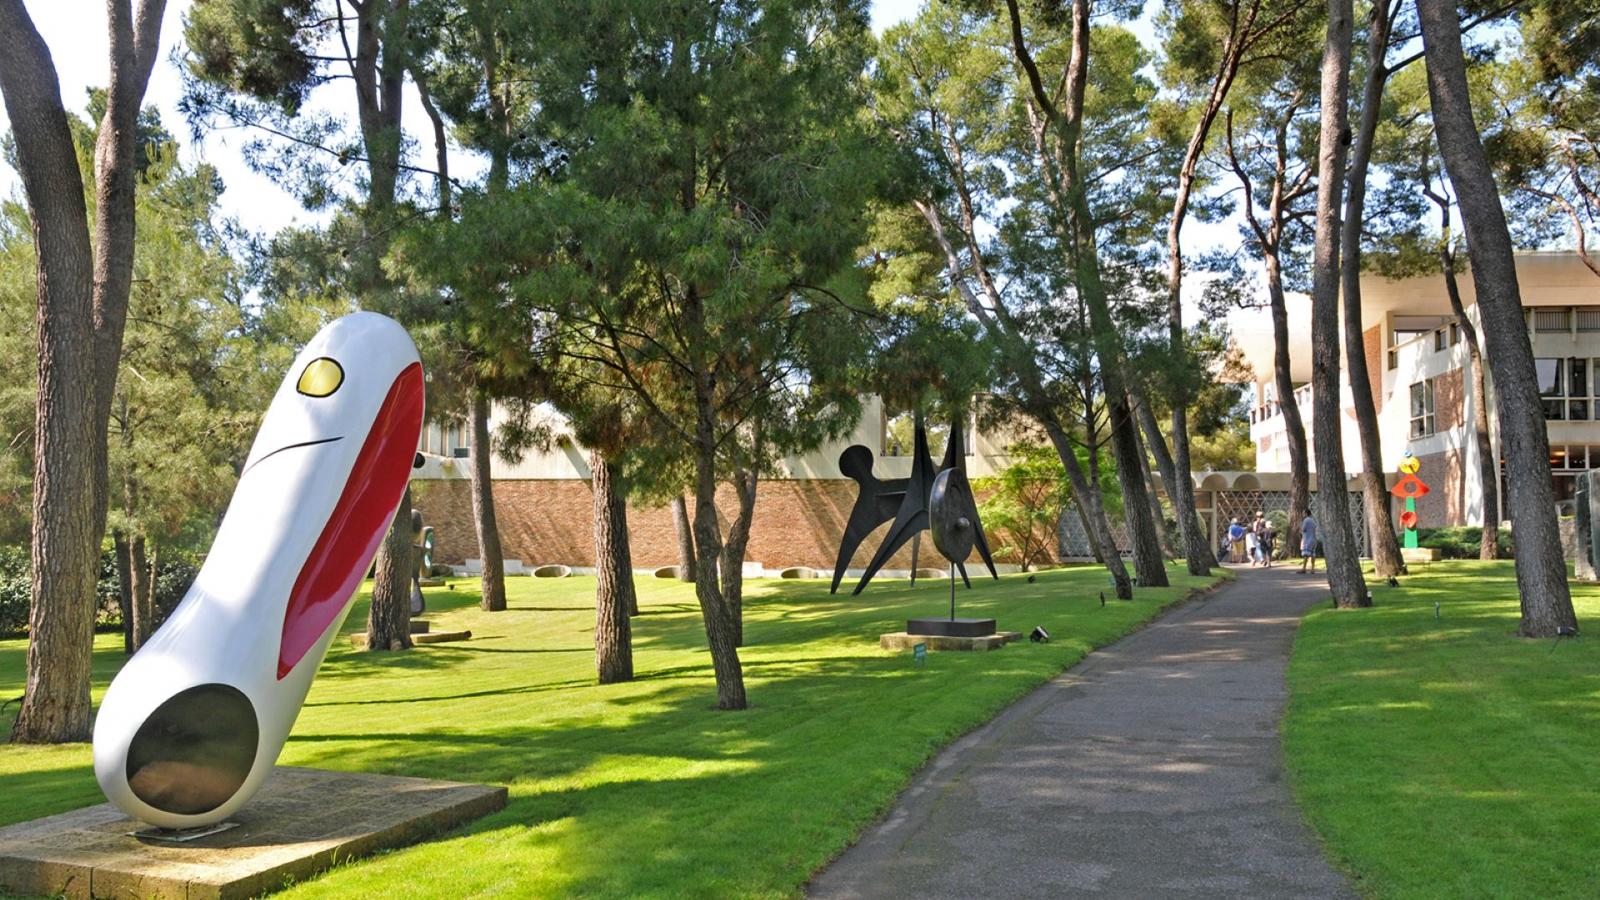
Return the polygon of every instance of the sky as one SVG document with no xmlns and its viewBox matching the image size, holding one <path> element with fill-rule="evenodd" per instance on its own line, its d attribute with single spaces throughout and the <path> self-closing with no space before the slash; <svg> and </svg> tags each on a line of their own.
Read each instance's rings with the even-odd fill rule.
<svg viewBox="0 0 1600 900">
<path fill-rule="evenodd" d="M 252 135 L 239 131 L 212 131 L 196 142 L 177 106 L 183 92 L 177 56 L 182 39 L 182 22 L 193 0 L 168 0 L 162 30 L 162 45 L 145 98 L 145 105 L 157 106 L 167 128 L 179 137 L 185 162 L 205 161 L 216 167 L 225 185 L 220 211 L 256 234 L 271 234 L 291 224 L 311 224 L 323 221 L 328 213 L 305 211 L 297 199 L 267 177 L 250 170 L 241 151 Z M 87 89 L 108 83 L 105 4 L 91 0 L 25 0 L 25 5 L 52 53 L 66 108 L 81 112 L 85 105 Z M 1185 230 L 1185 251 L 1192 254 L 1220 242 L 1238 239 L 1235 223 L 1191 223 Z M 871 7 L 872 27 L 876 33 L 915 16 L 924 0 L 874 0 Z M 427 118 L 413 90 L 408 90 L 402 120 L 408 133 L 424 148 L 432 147 L 432 133 L 422 131 Z M 0 197 L 20 197 L 20 179 L 12 169 L 0 161 Z M 309 110 L 325 109 L 348 96 L 348 89 L 325 89 L 313 95 Z M 1158 0 L 1149 0 L 1145 16 L 1131 27 L 1146 42 L 1153 41 L 1152 13 Z M 458 151 L 451 158 L 453 175 L 470 174 L 479 163 Z M 0 106 L 0 133 L 9 126 L 4 111 Z"/>
<path fill-rule="evenodd" d="M 251 231 L 270 234 L 289 224 L 321 221 L 323 215 L 305 211 L 294 197 L 267 178 L 250 170 L 241 153 L 249 135 L 237 132 L 213 132 L 196 144 L 178 107 L 183 88 L 175 55 L 181 40 L 182 21 L 193 0 L 168 0 L 162 30 L 162 47 L 145 98 L 145 105 L 157 106 L 167 128 L 180 136 L 186 161 L 204 160 L 217 167 L 226 187 L 222 201 L 222 214 L 238 218 Z M 88 0 L 25 0 L 25 5 L 53 55 L 64 103 L 69 110 L 82 111 L 88 88 L 106 85 L 108 76 L 105 3 Z M 872 6 L 872 25 L 876 32 L 915 16 L 922 0 L 876 0 Z M 414 92 L 408 92 L 402 121 L 410 124 L 406 129 L 426 147 L 431 147 L 431 132 L 424 133 L 419 126 L 427 120 Z M 0 197 L 18 195 L 20 182 L 16 172 L 0 162 Z M 10 125 L 0 106 L 0 132 Z M 458 162 L 469 172 L 471 168 L 464 159 Z M 323 91 L 322 98 L 335 92 Z"/>
</svg>

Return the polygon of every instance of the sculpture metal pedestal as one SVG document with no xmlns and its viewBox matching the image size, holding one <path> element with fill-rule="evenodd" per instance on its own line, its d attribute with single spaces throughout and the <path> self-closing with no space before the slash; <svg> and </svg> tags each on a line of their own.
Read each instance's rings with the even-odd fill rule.
<svg viewBox="0 0 1600 900">
<path fill-rule="evenodd" d="M 964 637 L 980 637 L 995 634 L 996 620 L 991 618 L 984 619 L 974 618 L 923 618 L 907 620 L 907 634 Z"/>
</svg>

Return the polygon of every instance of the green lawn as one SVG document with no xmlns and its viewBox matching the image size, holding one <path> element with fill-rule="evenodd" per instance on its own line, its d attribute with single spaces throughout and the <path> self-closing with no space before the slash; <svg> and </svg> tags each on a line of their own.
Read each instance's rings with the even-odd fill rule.
<svg viewBox="0 0 1600 900">
<path fill-rule="evenodd" d="M 1300 625 L 1289 673 L 1291 696 L 1283 730 L 1286 756 L 1298 799 L 1335 860 L 1373 897 L 1600 897 L 1600 635 L 1554 643 L 1513 637 L 1519 616 L 1512 563 L 1437 563 L 1393 589 L 1374 588 L 1375 608 L 1357 611 L 1315 610 Z M 1600 633 L 1600 586 L 1573 586 L 1579 621 Z"/>
<path fill-rule="evenodd" d="M 1024 631 L 1043 624 L 1054 638 L 1048 645 L 1018 644 L 990 653 L 933 653 L 924 669 L 876 647 L 879 632 L 902 629 L 907 614 L 937 614 L 945 608 L 948 582 L 877 582 L 860 598 L 829 596 L 825 582 L 749 581 L 743 661 L 753 709 L 718 713 L 698 609 L 689 585 L 641 578 L 642 617 L 635 620 L 635 682 L 604 687 L 593 684 L 593 579 L 508 580 L 510 609 L 494 614 L 476 609 L 475 581 L 428 594 L 435 628 L 471 628 L 473 641 L 424 647 L 405 654 L 352 652 L 341 640 L 324 665 L 282 757 L 282 763 L 509 784 L 510 807 L 443 839 L 345 867 L 292 889 L 293 896 L 535 896 L 790 896 L 880 813 L 932 753 L 1098 646 L 1111 642 L 1205 582 L 1172 568 L 1174 588 L 1140 591 L 1138 601 L 1100 604 L 1104 570 L 1084 568 L 980 582 L 961 594 L 961 613 L 995 615 L 1002 628 Z M 86 745 L 39 748 L 0 745 L 0 825 L 98 802 Z M 0 640 L 0 698 L 22 693 L 24 643 Z M 97 697 L 121 661 L 119 637 L 100 636 L 95 661 Z M 15 705 L 0 716 L 0 737 L 8 732 Z M 349 621 L 364 624 L 365 604 L 358 604 Z"/>
</svg>

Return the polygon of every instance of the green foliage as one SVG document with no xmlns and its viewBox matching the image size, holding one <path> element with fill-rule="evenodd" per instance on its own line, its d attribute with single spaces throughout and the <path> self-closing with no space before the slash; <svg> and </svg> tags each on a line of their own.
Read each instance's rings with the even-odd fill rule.
<svg viewBox="0 0 1600 900">
<path fill-rule="evenodd" d="M 1068 508 L 1072 498 L 1072 490 L 1064 465 L 1052 447 L 1038 442 L 1017 442 L 1008 447 L 1009 464 L 996 475 L 974 480 L 974 489 L 983 498 L 978 507 L 985 530 L 994 540 L 993 549 L 997 558 L 1020 564 L 1025 569 L 1054 562 L 1059 518 Z"/>
<path fill-rule="evenodd" d="M 1418 528 L 1418 546 L 1440 550 L 1442 559 L 1478 559 L 1482 544 L 1482 529 L 1477 526 L 1453 526 L 1438 528 Z M 1514 549 L 1511 530 L 1499 530 L 1499 553 L 1501 558 L 1512 558 Z"/>
<path fill-rule="evenodd" d="M 188 64 L 192 72 L 225 85 L 235 91 L 269 100 L 291 113 L 298 109 L 312 88 L 321 81 L 320 66 L 315 57 L 318 42 L 328 36 L 335 23 L 323 15 L 328 11 L 315 0 L 196 0 L 184 21 L 184 37 L 192 56 Z"/>
<path fill-rule="evenodd" d="M 129 318 L 112 412 L 109 456 L 113 531 L 144 534 L 153 544 L 174 540 L 198 523 L 198 539 L 206 540 L 219 511 L 225 506 L 257 425 L 281 372 L 263 370 L 254 343 L 241 337 L 247 317 L 241 305 L 240 273 L 214 220 L 219 184 L 206 166 L 190 173 L 171 161 L 142 182 L 139 191 L 139 226 Z"/>
<path fill-rule="evenodd" d="M 0 635 L 19 634 L 27 628 L 31 593 L 31 569 L 28 546 L 0 546 Z"/>
<path fill-rule="evenodd" d="M 1582 640 L 1538 641 L 1516 637 L 1520 602 L 1511 562 L 1440 562 L 1403 577 L 1397 590 L 1373 581 L 1374 607 L 1356 611 L 1316 609 L 1300 623 L 1289 668 L 1289 704 L 1282 726 L 1285 757 L 1297 800 L 1333 860 L 1351 874 L 1364 895 L 1376 898 L 1491 897 L 1592 898 L 1600 869 L 1591 850 L 1600 840 L 1600 783 L 1593 778 L 1594 759 L 1600 755 L 1600 733 L 1594 726 L 1594 690 L 1600 678 L 1600 647 Z M 1571 595 L 1581 621 L 1600 617 L 1600 587 L 1574 582 Z"/>
<path fill-rule="evenodd" d="M 27 541 L 31 520 L 35 409 L 37 390 L 37 361 L 35 312 L 36 274 L 31 233 L 25 209 L 17 202 L 0 202 L 0 545 Z"/>
<path fill-rule="evenodd" d="M 505 32 L 518 58 L 532 59 L 542 102 L 530 126 L 558 151 L 561 165 L 547 176 L 531 173 L 504 193 L 476 192 L 464 196 L 460 221 L 402 243 L 404 262 L 412 270 L 452 288 L 476 344 L 510 376 L 547 372 L 549 393 L 586 445 L 631 449 L 630 479 L 638 483 L 667 475 L 680 489 L 684 459 L 711 459 L 718 473 L 766 468 L 785 453 L 804 451 L 856 425 L 862 364 L 873 348 L 866 271 L 855 264 L 866 239 L 867 207 L 890 189 L 891 162 L 863 116 L 859 78 L 870 42 L 859 6 L 794 0 L 756 7 L 688 7 L 641 0 L 617 1 L 577 9 L 531 6 L 517 9 Z"/>
<path fill-rule="evenodd" d="M 365 622 L 366 602 L 358 601 L 310 692 L 281 758 L 283 764 L 507 785 L 511 799 L 506 810 L 436 839 L 350 863 L 288 889 L 285 898 L 370 896 L 403 884 L 409 897 L 790 897 L 871 824 L 933 754 L 1098 647 L 1116 640 L 1210 579 L 1187 578 L 1177 566 L 1171 588 L 1141 590 L 1135 601 L 1099 606 L 1104 572 L 1085 568 L 987 580 L 960 601 L 967 613 L 1044 626 L 1055 636 L 1049 644 L 1018 643 L 994 653 L 932 653 L 925 668 L 878 648 L 876 637 L 945 602 L 945 581 L 880 581 L 862 598 L 829 595 L 826 581 L 759 581 L 748 586 L 745 658 L 757 705 L 735 716 L 707 709 L 711 672 L 692 586 L 655 578 L 638 583 L 642 615 L 634 620 L 636 681 L 598 686 L 593 672 L 594 578 L 507 579 L 509 610 L 490 614 L 477 609 L 476 579 L 455 582 L 458 590 L 427 590 L 433 629 L 471 629 L 474 639 L 396 654 L 355 652 L 344 638 Z M 14 705 L 0 711 L 0 826 L 100 802 L 88 744 L 37 747 L 5 744 Z M 0 640 L 0 699 L 21 693 L 25 644 Z M 92 681 L 96 701 L 124 659 L 118 637 L 97 640 Z"/>
<path fill-rule="evenodd" d="M 0 636 L 23 635 L 28 627 L 31 584 L 31 565 L 28 547 L 0 545 Z M 159 625 L 181 600 L 198 573 L 198 564 L 186 554 L 171 553 L 157 561 L 154 596 L 155 622 Z M 122 626 L 120 603 L 120 584 L 114 551 L 108 548 L 102 552 L 99 562 L 96 590 L 96 630 L 120 630 Z"/>
</svg>

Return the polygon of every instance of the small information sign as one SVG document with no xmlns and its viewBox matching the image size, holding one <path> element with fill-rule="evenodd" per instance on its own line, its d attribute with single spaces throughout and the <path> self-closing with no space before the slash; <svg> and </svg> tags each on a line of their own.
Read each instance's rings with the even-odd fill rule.
<svg viewBox="0 0 1600 900">
<path fill-rule="evenodd" d="M 927 657 L 927 644 L 924 642 L 913 645 L 913 651 L 914 663 L 917 667 L 925 665 Z"/>
</svg>

